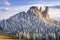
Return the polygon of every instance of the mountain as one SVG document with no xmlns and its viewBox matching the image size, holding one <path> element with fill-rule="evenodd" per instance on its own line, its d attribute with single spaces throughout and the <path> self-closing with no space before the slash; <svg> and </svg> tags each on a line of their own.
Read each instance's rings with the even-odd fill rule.
<svg viewBox="0 0 60 40">
<path fill-rule="evenodd" d="M 56 32 L 54 31 L 60 28 L 59 25 L 60 27 L 60 25 L 57 24 L 58 22 L 49 18 L 48 11 L 48 7 L 45 7 L 47 8 L 43 11 L 41 11 L 41 7 L 39 10 L 37 6 L 33 6 L 31 7 L 30 8 L 27 12 L 24 12 L 24 11 L 17 14 L 13 16 L 8 19 L 4 20 L 1 21 L 0 25 L 0 29 L 6 33 L 12 33 L 13 34 L 22 32 L 26 31 L 24 32 L 30 32 L 32 34 L 37 32 L 36 31 L 38 32 L 36 33 L 41 33 L 44 34 L 46 30 L 47 33 L 52 32 Z M 36 30 L 40 30 L 38 31 Z M 58 26 L 57 27 L 57 25 L 58 25 Z"/>
</svg>

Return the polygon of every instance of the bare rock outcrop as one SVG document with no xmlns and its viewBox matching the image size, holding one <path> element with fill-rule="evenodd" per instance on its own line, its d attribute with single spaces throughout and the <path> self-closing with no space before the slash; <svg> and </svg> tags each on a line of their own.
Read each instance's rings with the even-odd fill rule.
<svg viewBox="0 0 60 40">
<path fill-rule="evenodd" d="M 42 7 L 40 7 L 39 11 L 42 12 Z"/>
<path fill-rule="evenodd" d="M 48 8 L 47 5 L 44 11 L 42 11 L 42 15 L 45 19 L 49 20 Z"/>
<path fill-rule="evenodd" d="M 31 12 L 32 11 L 37 15 L 35 16 L 42 17 L 42 15 L 40 11 L 37 6 L 34 6 L 30 7 L 29 11 Z"/>
</svg>

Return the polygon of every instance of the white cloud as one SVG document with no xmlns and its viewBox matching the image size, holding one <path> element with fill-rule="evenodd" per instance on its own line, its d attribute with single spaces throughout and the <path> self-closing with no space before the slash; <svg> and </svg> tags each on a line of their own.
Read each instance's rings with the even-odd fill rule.
<svg viewBox="0 0 60 40">
<path fill-rule="evenodd" d="M 0 0 L 0 4 L 9 5 L 10 5 L 10 1 L 9 3 L 8 0 Z"/>
<path fill-rule="evenodd" d="M 11 4 L 7 1 L 3 4 L 9 5 Z"/>
<path fill-rule="evenodd" d="M 51 18 L 58 17 L 60 17 L 60 9 L 49 8 L 49 14 Z"/>
<path fill-rule="evenodd" d="M 0 7 L 0 12 L 8 12 L 10 9 L 6 7 Z"/>
</svg>

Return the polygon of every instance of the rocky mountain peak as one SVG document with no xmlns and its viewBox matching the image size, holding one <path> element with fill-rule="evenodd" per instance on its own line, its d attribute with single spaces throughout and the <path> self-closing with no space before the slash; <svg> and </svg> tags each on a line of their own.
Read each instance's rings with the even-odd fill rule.
<svg viewBox="0 0 60 40">
<path fill-rule="evenodd" d="M 38 7 L 37 6 L 34 6 L 30 7 L 30 9 L 26 12 L 34 12 L 38 11 Z"/>
<path fill-rule="evenodd" d="M 48 8 L 48 7 L 47 5 L 44 11 L 42 11 L 42 15 L 45 19 L 49 19 Z"/>
<path fill-rule="evenodd" d="M 42 7 L 40 7 L 39 11 L 41 12 L 42 11 Z"/>
<path fill-rule="evenodd" d="M 30 8 L 27 12 L 33 13 L 32 12 L 37 16 L 41 17 L 42 16 L 40 11 L 37 6 L 34 6 L 30 7 Z"/>
<path fill-rule="evenodd" d="M 38 10 L 38 7 L 37 6 L 33 6 L 31 7 L 30 8 L 30 9 L 34 9 Z"/>
<path fill-rule="evenodd" d="M 55 21 L 50 18 L 48 13 L 49 9 L 48 6 L 46 6 L 44 11 L 42 11 L 42 7 L 41 6 L 39 10 L 37 6 L 33 6 L 31 7 L 30 8 L 28 12 L 31 14 L 31 13 L 34 14 L 40 18 L 42 18 L 46 19 L 47 22 L 50 22 L 55 23 Z"/>
<path fill-rule="evenodd" d="M 28 12 L 32 12 L 36 14 L 37 16 L 42 17 L 46 19 L 49 19 L 48 8 L 48 7 L 47 5 L 44 11 L 42 11 L 42 7 L 41 6 L 39 10 L 37 6 L 33 6 L 31 7 L 30 8 Z"/>
</svg>

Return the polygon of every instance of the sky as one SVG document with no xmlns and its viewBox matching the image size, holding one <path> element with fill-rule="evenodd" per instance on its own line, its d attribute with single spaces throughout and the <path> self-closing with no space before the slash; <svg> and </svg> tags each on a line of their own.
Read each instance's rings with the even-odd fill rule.
<svg viewBox="0 0 60 40">
<path fill-rule="evenodd" d="M 22 11 L 27 11 L 31 6 L 36 5 L 36 6 L 40 7 L 40 6 L 46 6 L 47 4 L 48 6 L 60 5 L 60 0 L 0 0 L 0 19 L 6 19 L 9 18 L 10 16 L 12 16 Z M 49 9 L 52 10 L 52 13 L 51 13 L 51 11 L 49 11 L 49 14 L 51 17 L 60 17 L 59 15 L 60 15 L 60 12 L 59 11 L 54 11 L 54 10 L 60 10 L 60 9 L 54 9 L 54 10 L 53 9 Z M 52 13 L 55 15 L 52 15 Z M 54 12 L 53 11 L 54 11 Z"/>
</svg>

